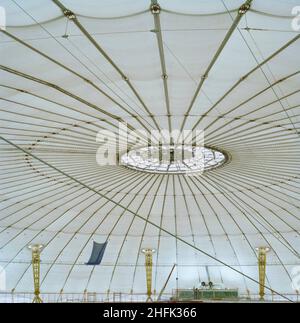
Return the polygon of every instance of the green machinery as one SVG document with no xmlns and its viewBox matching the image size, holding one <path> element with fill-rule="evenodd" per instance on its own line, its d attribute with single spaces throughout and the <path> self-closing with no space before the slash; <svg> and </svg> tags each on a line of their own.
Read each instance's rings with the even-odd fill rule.
<svg viewBox="0 0 300 323">
<path fill-rule="evenodd" d="M 177 290 L 176 293 L 176 300 L 180 301 L 207 300 L 232 300 L 237 299 L 239 295 L 237 289 L 201 289 L 193 288 L 195 289 Z"/>
</svg>

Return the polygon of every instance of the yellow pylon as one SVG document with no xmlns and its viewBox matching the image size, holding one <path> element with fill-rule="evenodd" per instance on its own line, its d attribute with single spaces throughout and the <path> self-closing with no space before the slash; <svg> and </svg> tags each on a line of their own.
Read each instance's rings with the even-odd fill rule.
<svg viewBox="0 0 300 323">
<path fill-rule="evenodd" d="M 145 255 L 145 261 L 146 273 L 147 291 L 147 302 L 152 301 L 151 295 L 152 297 L 152 272 L 153 260 L 152 258 L 153 254 L 155 251 L 154 249 L 146 248 L 148 249 L 143 249 L 142 251 Z"/>
<path fill-rule="evenodd" d="M 259 247 L 258 249 L 257 247 L 258 255 L 259 274 L 259 292 L 260 300 L 264 300 L 265 292 L 265 287 L 266 267 L 267 253 L 270 249 L 267 247 Z"/>
<path fill-rule="evenodd" d="M 43 302 L 41 298 L 40 297 L 40 254 L 43 247 L 44 246 L 40 245 L 36 244 L 37 245 L 30 245 L 29 248 L 32 252 L 32 263 L 33 271 L 34 291 L 34 295 L 33 303 L 41 303 Z"/>
</svg>

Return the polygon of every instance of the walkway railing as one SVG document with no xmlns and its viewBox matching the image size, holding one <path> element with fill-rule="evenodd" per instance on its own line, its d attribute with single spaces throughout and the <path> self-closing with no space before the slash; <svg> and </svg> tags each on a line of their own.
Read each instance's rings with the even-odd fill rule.
<svg viewBox="0 0 300 323">
<path fill-rule="evenodd" d="M 41 293 L 41 297 L 44 303 L 127 303 L 146 302 L 147 299 L 147 295 L 143 293 L 132 293 L 134 294 L 117 292 L 105 293 L 96 293 L 89 292 L 85 293 Z M 8 292 L 0 292 L 0 303 L 32 303 L 34 297 L 34 293 L 26 292 L 22 293 L 18 292 L 14 293 Z M 234 299 L 216 299 L 190 300 L 190 302 L 259 302 L 259 294 L 248 294 L 246 295 L 239 295 L 239 297 Z M 161 298 L 160 302 L 181 302 L 177 298 L 178 290 L 174 290 L 172 294 L 164 294 Z M 276 295 L 266 294 L 264 302 L 286 302 L 286 299 Z M 300 302 L 300 294 L 283 294 L 283 296 L 287 297 L 294 302 Z M 158 295 L 153 295 L 153 301 L 156 302 Z"/>
</svg>

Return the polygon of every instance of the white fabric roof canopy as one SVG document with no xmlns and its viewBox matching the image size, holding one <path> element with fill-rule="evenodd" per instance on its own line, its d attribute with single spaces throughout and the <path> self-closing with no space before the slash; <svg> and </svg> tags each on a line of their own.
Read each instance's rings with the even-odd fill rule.
<svg viewBox="0 0 300 323">
<path fill-rule="evenodd" d="M 95 1 L 61 0 L 64 6 L 75 13 L 85 30 L 108 55 L 107 60 L 80 29 L 64 16 L 56 4 L 49 0 L 0 0 L 7 13 L 7 31 L 0 33 L 1 58 L 0 77 L 0 130 L 1 136 L 102 194 L 104 198 L 4 141 L 0 140 L 0 188 L 1 192 L 0 219 L 0 265 L 7 270 L 7 290 L 32 291 L 31 257 L 27 245 L 34 242 L 46 245 L 42 255 L 42 292 L 82 292 L 86 289 L 93 292 L 146 292 L 144 260 L 141 249 L 148 246 L 155 248 L 153 278 L 155 291 L 160 291 L 174 263 L 178 265 L 166 291 L 176 288 L 191 288 L 203 281 L 222 283 L 229 288 L 239 288 L 241 293 L 257 293 L 257 285 L 134 215 L 129 210 L 140 215 L 184 240 L 257 280 L 257 257 L 255 247 L 268 244 L 272 250 L 268 255 L 267 286 L 281 293 L 294 293 L 291 270 L 299 263 L 299 202 L 300 198 L 299 165 L 300 82 L 299 33 L 291 28 L 291 11 L 298 1 L 253 0 L 251 8 L 242 18 L 223 48 L 221 46 L 244 0 L 185 1 L 160 0 L 160 19 L 169 98 L 168 110 L 153 16 L 150 10 L 150 1 L 108 0 Z M 196 177 L 142 173 L 117 166 L 98 167 L 95 156 L 98 146 L 96 135 L 101 128 L 117 131 L 118 121 L 107 113 L 127 121 L 133 128 L 141 129 L 141 121 L 147 129 L 179 129 L 184 124 L 186 129 L 205 129 L 205 144 L 230 153 L 231 161 L 223 167 Z M 84 265 L 91 252 L 93 241 L 109 242 L 101 266 L 93 268 Z M 219 49 L 219 54 L 192 105 L 192 101 L 201 80 Z M 138 97 L 114 67 L 112 61 L 128 78 Z"/>
</svg>

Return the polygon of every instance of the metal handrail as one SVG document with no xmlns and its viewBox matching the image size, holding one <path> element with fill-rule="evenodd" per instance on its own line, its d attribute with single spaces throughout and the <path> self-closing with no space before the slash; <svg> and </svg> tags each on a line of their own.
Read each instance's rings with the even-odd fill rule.
<svg viewBox="0 0 300 323">
<path fill-rule="evenodd" d="M 100 293 L 87 292 L 85 293 L 41 293 L 40 296 L 44 303 L 120 303 L 124 302 L 129 303 L 146 302 L 147 298 L 147 293 L 124 293 L 120 292 Z M 35 294 L 31 292 L 0 292 L 0 303 L 32 303 Z M 241 294 L 238 298 L 232 299 L 216 300 L 212 299 L 194 300 L 190 302 L 259 302 L 261 297 L 257 294 Z M 159 302 L 181 302 L 176 297 L 179 291 L 183 291 L 188 289 L 183 289 L 181 290 L 175 290 L 171 293 L 164 293 Z M 266 302 L 285 302 L 285 299 L 273 294 L 266 294 L 264 300 Z M 289 298 L 295 302 L 299 302 L 300 300 L 299 294 L 286 294 L 282 295 Z M 157 300 L 158 295 L 153 295 L 153 302 Z"/>
</svg>

